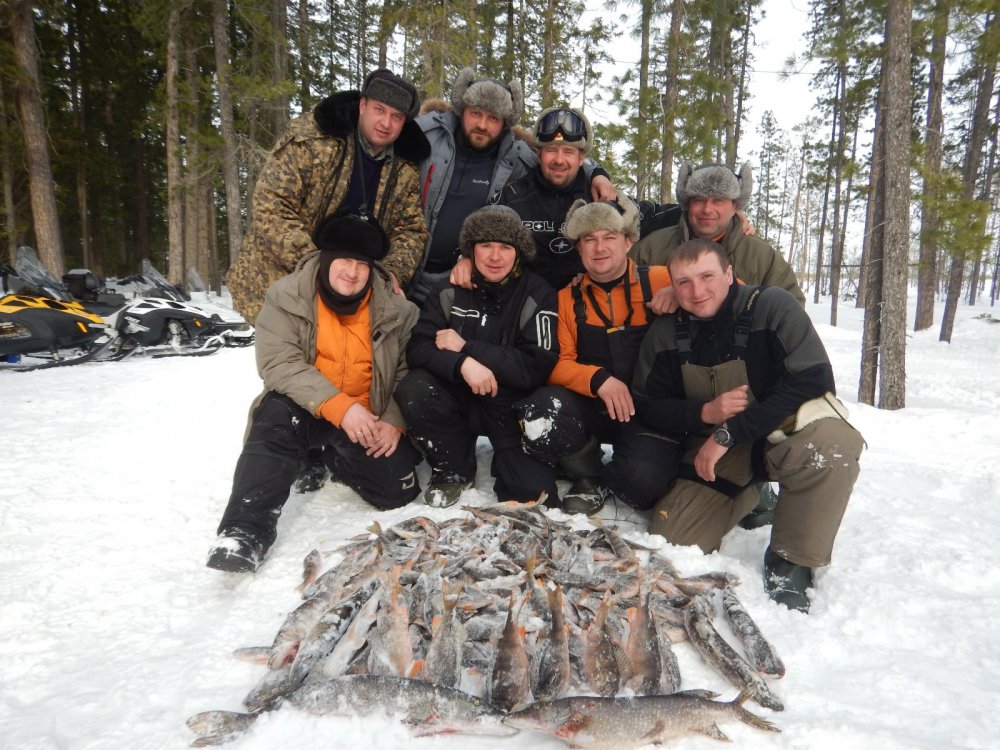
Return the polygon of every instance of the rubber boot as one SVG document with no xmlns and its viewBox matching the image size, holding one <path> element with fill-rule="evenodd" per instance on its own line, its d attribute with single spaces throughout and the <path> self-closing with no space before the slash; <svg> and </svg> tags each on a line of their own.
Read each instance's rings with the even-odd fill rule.
<svg viewBox="0 0 1000 750">
<path fill-rule="evenodd" d="M 560 460 L 560 469 L 572 482 L 562 501 L 562 509 L 568 513 L 583 513 L 587 515 L 593 515 L 602 509 L 610 492 L 602 481 L 603 467 L 601 446 L 597 438 L 591 438 L 580 450 Z"/>
<path fill-rule="evenodd" d="M 773 491 L 769 482 L 763 482 L 756 485 L 759 493 L 759 500 L 757 506 L 738 523 L 740 527 L 746 529 L 754 529 L 764 527 L 773 523 L 775 509 L 777 504 L 778 497 Z"/>
<path fill-rule="evenodd" d="M 254 572 L 258 569 L 269 546 L 251 532 L 237 527 L 222 529 L 209 552 L 207 567 L 226 572 Z"/>
<path fill-rule="evenodd" d="M 793 610 L 809 612 L 810 602 L 805 590 L 813 586 L 813 568 L 792 563 L 774 552 L 768 546 L 764 558 L 764 587 L 771 599 Z"/>
</svg>

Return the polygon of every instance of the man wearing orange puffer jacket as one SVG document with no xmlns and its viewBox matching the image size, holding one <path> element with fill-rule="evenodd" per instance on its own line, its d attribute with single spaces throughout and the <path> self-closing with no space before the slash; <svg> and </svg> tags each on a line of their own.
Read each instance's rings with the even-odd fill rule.
<svg viewBox="0 0 1000 750">
<path fill-rule="evenodd" d="M 388 253 L 388 239 L 375 220 L 338 212 L 319 223 L 312 238 L 319 251 L 303 259 L 294 272 L 270 286 L 255 327 L 257 367 L 266 389 L 253 404 L 248 434 L 235 473 L 232 492 L 207 563 L 209 567 L 230 572 L 254 572 L 275 540 L 278 519 L 306 450 L 329 446 L 336 479 L 354 489 L 365 501 L 383 510 L 407 505 L 420 491 L 414 470 L 420 456 L 403 432 L 405 424 L 392 394 L 406 372 L 405 349 L 419 313 L 415 305 L 392 292 L 390 275 L 377 263 Z"/>
</svg>

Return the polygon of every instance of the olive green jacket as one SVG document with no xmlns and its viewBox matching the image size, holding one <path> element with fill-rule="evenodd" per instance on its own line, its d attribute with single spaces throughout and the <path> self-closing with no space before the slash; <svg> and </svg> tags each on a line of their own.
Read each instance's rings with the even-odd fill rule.
<svg viewBox="0 0 1000 750">
<path fill-rule="evenodd" d="M 285 135 L 277 142 L 256 183 L 252 204 L 252 221 L 245 246 L 226 276 L 234 308 L 250 321 L 255 321 L 268 286 L 292 271 L 300 259 L 316 249 L 310 238 L 314 227 L 323 218 L 339 209 L 347 195 L 356 152 L 359 92 L 341 92 L 321 101 L 311 114 L 292 120 Z M 390 250 L 382 265 L 406 285 L 421 262 L 428 233 L 423 214 L 418 163 L 429 154 L 429 146 L 419 127 L 409 119 L 381 170 L 380 180 L 371 210 L 389 237 Z"/>
<path fill-rule="evenodd" d="M 302 261 L 300 267 L 268 289 L 264 306 L 258 318 L 255 336 L 257 368 L 266 388 L 283 394 L 315 416 L 322 404 L 340 392 L 315 366 L 317 330 L 317 276 L 319 265 L 317 252 Z M 404 429 L 406 423 L 393 397 L 397 383 L 408 373 L 405 353 L 412 329 L 419 316 L 419 309 L 400 295 L 392 293 L 387 274 L 376 266 L 372 271 L 370 304 L 372 377 L 369 399 L 371 412 L 390 424 Z"/>
<path fill-rule="evenodd" d="M 721 242 L 728 256 L 736 278 L 748 285 L 777 286 L 783 288 L 792 294 L 801 306 L 805 307 L 805 298 L 793 270 L 781 254 L 759 237 L 744 235 L 739 217 L 734 217 Z M 684 216 L 678 225 L 653 232 L 633 245 L 628 254 L 637 264 L 656 265 L 666 265 L 670 252 L 684 242 L 693 238 Z"/>
</svg>

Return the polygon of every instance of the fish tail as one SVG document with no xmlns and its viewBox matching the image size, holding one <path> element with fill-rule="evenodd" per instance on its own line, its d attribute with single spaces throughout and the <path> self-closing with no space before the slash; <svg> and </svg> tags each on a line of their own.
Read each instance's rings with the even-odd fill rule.
<svg viewBox="0 0 1000 750">
<path fill-rule="evenodd" d="M 203 737 L 214 736 L 234 736 L 246 731 L 258 717 L 258 713 L 244 713 L 228 711 L 212 710 L 196 714 L 187 719 L 186 724 L 190 730 Z"/>
<path fill-rule="evenodd" d="M 734 709 L 737 718 L 744 723 L 764 731 L 775 732 L 780 733 L 781 730 L 770 721 L 754 714 L 743 707 L 743 703 L 753 697 L 754 694 L 752 690 L 743 690 L 731 703 Z"/>
</svg>

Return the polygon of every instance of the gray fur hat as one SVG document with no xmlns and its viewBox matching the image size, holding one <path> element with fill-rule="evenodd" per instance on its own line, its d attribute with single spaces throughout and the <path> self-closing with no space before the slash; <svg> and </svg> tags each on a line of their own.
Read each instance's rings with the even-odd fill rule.
<svg viewBox="0 0 1000 750">
<path fill-rule="evenodd" d="M 462 225 L 459 237 L 459 248 L 462 256 L 472 258 L 475 244 L 479 242 L 499 242 L 514 246 L 521 262 L 531 263 L 535 258 L 536 252 L 534 237 L 531 231 L 523 225 L 521 218 L 515 210 L 507 206 L 497 205 L 488 205 L 475 211 L 467 216 Z"/>
<path fill-rule="evenodd" d="M 590 152 L 594 142 L 594 133 L 592 125 L 584 113 L 579 109 L 564 107 L 551 107 L 542 111 L 534 123 L 529 144 L 536 149 L 540 149 L 547 145 L 560 144 L 565 144 L 574 146 L 584 153 Z M 556 137 L 546 141 L 539 140 L 539 129 L 546 116 L 561 111 L 571 113 L 580 119 L 584 125 L 585 136 L 581 139 L 567 141 L 561 131 L 557 131 Z"/>
<path fill-rule="evenodd" d="M 574 202 L 567 213 L 563 234 L 574 243 L 582 236 L 598 230 L 608 230 L 622 233 L 634 242 L 638 240 L 640 217 L 638 206 L 626 196 L 620 194 L 616 201 L 589 203 L 581 199 Z"/>
<path fill-rule="evenodd" d="M 748 205 L 753 185 L 751 167 L 749 163 L 744 163 L 738 174 L 725 165 L 714 163 L 704 164 L 695 169 L 689 161 L 681 165 L 677 180 L 676 197 L 683 210 L 687 210 L 688 200 L 693 196 L 730 199 L 735 201 L 738 209 L 743 209 Z"/>
<path fill-rule="evenodd" d="M 520 84 L 514 80 L 505 85 L 491 78 L 477 79 L 474 71 L 470 66 L 459 71 L 453 83 L 451 93 L 453 110 L 460 116 L 466 107 L 475 107 L 502 117 L 507 127 L 511 127 L 518 122 L 523 108 L 523 94 Z"/>
</svg>

